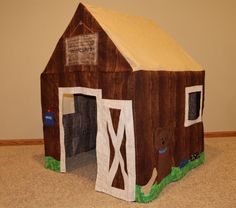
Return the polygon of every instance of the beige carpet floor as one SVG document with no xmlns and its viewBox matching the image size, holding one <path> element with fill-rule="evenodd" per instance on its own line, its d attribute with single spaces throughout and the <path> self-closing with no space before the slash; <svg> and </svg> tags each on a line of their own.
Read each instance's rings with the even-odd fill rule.
<svg viewBox="0 0 236 208">
<path fill-rule="evenodd" d="M 167 186 L 156 200 L 147 204 L 131 203 L 126 202 L 105 194 L 94 191 L 96 175 L 96 158 L 94 152 L 90 152 L 82 156 L 80 163 L 80 168 L 69 173 L 64 174 L 58 173 L 45 169 L 43 165 L 43 146 L 0 146 L 0 208 L 34 208 L 38 207 L 43 208 L 99 208 L 136 207 L 177 208 L 232 208 L 236 207 L 236 138 L 216 138 L 212 139 L 206 139 L 205 144 L 206 162 L 201 166 L 191 171 L 181 180 Z"/>
</svg>

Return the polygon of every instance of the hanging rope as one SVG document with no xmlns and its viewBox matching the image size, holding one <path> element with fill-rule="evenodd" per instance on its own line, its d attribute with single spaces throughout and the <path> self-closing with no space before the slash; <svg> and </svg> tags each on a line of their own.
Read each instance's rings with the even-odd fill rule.
<svg viewBox="0 0 236 208">
<path fill-rule="evenodd" d="M 69 36 L 70 38 L 79 26 L 82 26 L 90 32 L 92 33 L 96 33 L 91 29 L 85 24 L 84 24 L 81 20 L 78 24 L 70 34 Z"/>
</svg>

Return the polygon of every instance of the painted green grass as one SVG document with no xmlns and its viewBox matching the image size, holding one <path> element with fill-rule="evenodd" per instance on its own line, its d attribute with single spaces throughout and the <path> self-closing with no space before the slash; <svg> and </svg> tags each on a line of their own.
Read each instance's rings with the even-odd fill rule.
<svg viewBox="0 0 236 208">
<path fill-rule="evenodd" d="M 160 193 L 164 188 L 166 186 L 170 183 L 173 182 L 177 181 L 184 177 L 190 170 L 197 167 L 203 163 L 205 159 L 205 157 L 204 153 L 201 153 L 199 158 L 193 161 L 189 161 L 183 168 L 175 167 L 173 167 L 171 173 L 167 176 L 158 184 L 154 184 L 151 189 L 149 194 L 148 195 L 144 195 L 144 194 L 141 190 L 141 186 L 136 185 L 136 200 L 137 202 L 146 203 L 151 201 L 158 197 Z"/>
<path fill-rule="evenodd" d="M 45 168 L 50 169 L 56 172 L 60 172 L 60 161 L 57 160 L 50 156 L 45 156 L 44 160 Z"/>
</svg>

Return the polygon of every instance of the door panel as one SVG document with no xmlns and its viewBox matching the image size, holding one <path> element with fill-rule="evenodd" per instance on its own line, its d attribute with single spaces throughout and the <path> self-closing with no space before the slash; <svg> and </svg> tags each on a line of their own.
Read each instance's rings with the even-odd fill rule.
<svg viewBox="0 0 236 208">
<path fill-rule="evenodd" d="M 135 174 L 135 152 L 134 135 L 133 120 L 132 105 L 132 101 L 120 100 L 109 100 L 103 99 L 98 105 L 98 122 L 97 145 L 97 160 L 98 168 L 96 186 L 96 190 L 104 192 L 112 195 L 119 198 L 129 201 L 135 201 L 135 183 L 136 179 Z M 120 109 L 120 114 L 118 124 L 117 131 L 114 130 L 113 124 L 111 116 L 110 109 Z M 118 171 L 121 172 L 122 177 L 124 185 L 124 188 L 113 187 L 113 182 L 116 175 Z M 125 147 L 126 159 L 123 158 L 121 152 L 121 146 L 125 137 Z M 110 157 L 110 143 L 112 143 L 114 150 L 114 157 L 109 168 L 111 158 Z M 109 143 L 109 136 L 111 141 Z"/>
</svg>

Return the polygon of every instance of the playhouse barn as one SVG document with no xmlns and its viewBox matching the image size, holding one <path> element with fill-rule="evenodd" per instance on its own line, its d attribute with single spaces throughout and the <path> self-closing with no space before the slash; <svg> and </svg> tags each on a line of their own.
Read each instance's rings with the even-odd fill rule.
<svg viewBox="0 0 236 208">
<path fill-rule="evenodd" d="M 148 202 L 156 198 L 166 185 L 181 178 L 191 169 L 201 164 L 204 160 L 204 148 L 202 114 L 204 98 L 204 70 L 170 37 L 154 23 L 141 17 L 133 17 L 104 9 L 86 5 L 79 4 L 74 16 L 59 41 L 44 71 L 41 75 L 41 91 L 42 109 L 45 150 L 45 166 L 50 169 L 61 172 L 65 172 L 75 168 L 78 164 L 77 160 L 82 153 L 96 148 L 97 168 L 96 190 L 103 192 L 128 201 Z"/>
</svg>

